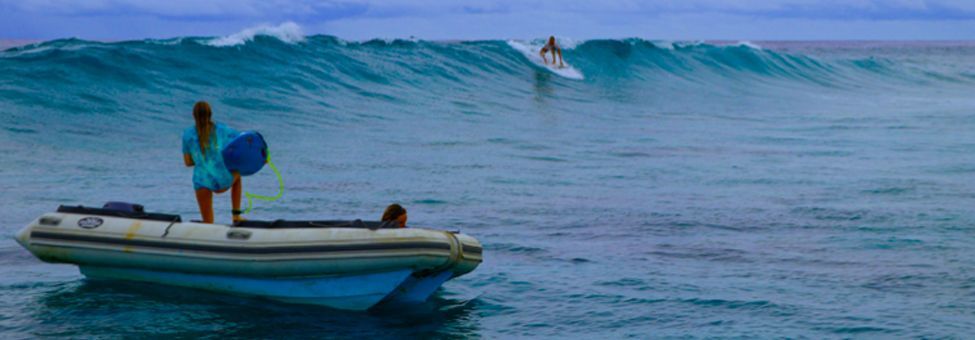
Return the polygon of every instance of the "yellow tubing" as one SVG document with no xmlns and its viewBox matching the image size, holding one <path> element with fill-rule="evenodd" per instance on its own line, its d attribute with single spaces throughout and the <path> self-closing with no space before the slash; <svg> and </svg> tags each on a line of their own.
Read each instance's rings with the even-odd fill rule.
<svg viewBox="0 0 975 340">
<path fill-rule="evenodd" d="M 280 172 L 271 161 L 270 152 L 268 149 L 268 153 L 266 161 L 269 166 L 275 173 L 278 180 L 279 186 L 279 192 L 274 196 L 267 196 L 254 194 L 247 192 L 243 193 L 247 199 L 247 207 L 243 212 L 244 214 L 249 213 L 252 209 L 252 199 L 267 201 L 271 202 L 280 199 L 283 195 L 284 190 L 284 186 L 283 179 Z"/>
</svg>

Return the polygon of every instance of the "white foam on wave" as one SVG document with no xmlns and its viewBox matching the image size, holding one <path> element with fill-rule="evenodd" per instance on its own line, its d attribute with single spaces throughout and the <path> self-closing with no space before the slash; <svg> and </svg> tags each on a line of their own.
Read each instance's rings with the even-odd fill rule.
<svg viewBox="0 0 975 340">
<path fill-rule="evenodd" d="M 508 40 L 507 44 L 514 49 L 522 53 L 527 59 L 540 67 L 565 78 L 580 80 L 584 79 L 584 75 L 579 71 L 573 67 L 568 62 L 564 62 L 565 67 L 561 68 L 554 67 L 553 65 L 545 63 L 539 53 L 540 49 L 544 46 L 545 42 L 541 40 L 527 42 L 512 40 Z"/>
<path fill-rule="evenodd" d="M 299 25 L 293 22 L 286 22 L 276 26 L 266 25 L 262 25 L 245 29 L 239 32 L 223 37 L 211 39 L 205 43 L 208 45 L 218 47 L 225 47 L 241 45 L 253 40 L 257 36 L 270 36 L 287 43 L 298 43 L 305 40 L 303 32 Z"/>
<path fill-rule="evenodd" d="M 145 43 L 159 45 L 165 45 L 167 46 L 178 45 L 182 43 L 184 39 L 183 37 L 176 37 L 178 38 L 160 39 L 148 39 L 144 40 Z"/>
<path fill-rule="evenodd" d="M 575 48 L 579 45 L 586 42 L 586 40 L 577 40 L 572 38 L 566 37 L 560 37 L 556 36 L 557 45 L 561 48 L 565 50 L 570 50 Z M 539 39 L 534 39 L 527 43 L 533 46 L 544 46 L 547 42 L 549 38 L 537 38 Z"/>
<path fill-rule="evenodd" d="M 99 44 L 80 40 L 76 40 L 70 43 L 45 42 L 43 41 L 29 43 L 8 49 L 0 49 L 3 54 L 0 54 L 0 58 L 5 57 L 15 57 L 36 54 L 52 50 L 71 51 L 78 51 L 90 48 L 97 48 Z"/>
<path fill-rule="evenodd" d="M 21 48 L 16 50 L 12 48 L 8 49 L 0 50 L 0 58 L 11 57 L 16 57 L 34 54 L 42 52 L 53 49 L 52 47 L 48 46 L 39 46 L 38 47 L 39 43 L 35 43 L 22 46 L 18 46 Z"/>
<path fill-rule="evenodd" d="M 703 41 L 698 40 L 694 41 L 677 41 L 672 43 L 673 47 L 676 48 L 689 48 L 701 46 L 705 45 L 707 44 Z"/>
<path fill-rule="evenodd" d="M 747 47 L 753 49 L 760 50 L 763 48 L 762 47 L 756 44 L 749 41 L 738 41 L 736 45 L 736 46 Z"/>
<path fill-rule="evenodd" d="M 675 46 L 676 46 L 674 41 L 662 41 L 659 40 L 655 41 L 649 41 L 650 44 L 657 48 L 667 50 L 675 50 Z"/>
</svg>

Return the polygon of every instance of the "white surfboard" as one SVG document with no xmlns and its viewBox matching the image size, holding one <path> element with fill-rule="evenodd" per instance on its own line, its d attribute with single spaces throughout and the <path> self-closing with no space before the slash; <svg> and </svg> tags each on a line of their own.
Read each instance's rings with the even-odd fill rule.
<svg viewBox="0 0 975 340">
<path fill-rule="evenodd" d="M 555 74 L 566 78 L 580 80 L 584 79 L 584 75 L 579 71 L 563 60 L 563 65 L 561 68 L 557 63 L 557 59 L 555 66 L 551 62 L 545 63 L 539 53 L 544 44 L 539 44 L 529 43 L 521 41 L 509 40 L 507 42 L 511 47 L 520 52 L 529 60 L 535 64 Z"/>
</svg>

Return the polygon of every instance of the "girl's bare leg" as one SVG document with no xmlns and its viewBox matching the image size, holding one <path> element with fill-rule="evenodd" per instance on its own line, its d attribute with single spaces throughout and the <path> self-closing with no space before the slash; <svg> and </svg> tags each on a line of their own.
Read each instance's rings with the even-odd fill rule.
<svg viewBox="0 0 975 340">
<path fill-rule="evenodd" d="M 238 172 L 234 172 L 234 182 L 231 189 L 232 209 L 235 211 L 240 211 L 241 204 L 242 186 L 242 182 L 241 177 Z M 240 221 L 241 219 L 239 215 L 233 215 L 233 221 L 236 222 Z"/>
<path fill-rule="evenodd" d="M 203 222 L 206 223 L 213 223 L 214 217 L 212 202 L 213 193 L 208 189 L 201 189 L 195 190 L 195 194 L 197 199 Z"/>
</svg>

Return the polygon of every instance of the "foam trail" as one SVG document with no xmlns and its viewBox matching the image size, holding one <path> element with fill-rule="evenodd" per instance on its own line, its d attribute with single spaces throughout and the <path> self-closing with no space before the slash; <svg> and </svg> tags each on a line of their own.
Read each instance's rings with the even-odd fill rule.
<svg viewBox="0 0 975 340">
<path fill-rule="evenodd" d="M 255 36 L 263 35 L 273 37 L 287 43 L 298 43 L 305 40 L 303 32 L 299 25 L 293 22 L 286 22 L 277 26 L 263 25 L 245 29 L 239 32 L 223 37 L 213 39 L 206 42 L 206 44 L 216 47 L 225 47 L 241 45 L 253 40 Z"/>
</svg>

